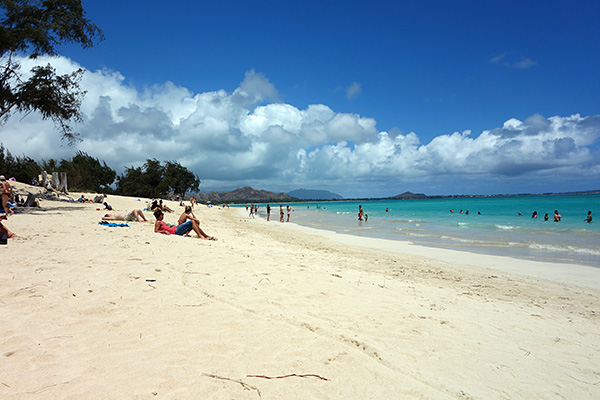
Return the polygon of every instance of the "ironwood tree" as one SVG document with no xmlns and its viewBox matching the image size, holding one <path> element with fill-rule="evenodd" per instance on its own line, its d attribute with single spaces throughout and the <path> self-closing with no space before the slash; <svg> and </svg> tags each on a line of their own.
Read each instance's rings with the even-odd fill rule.
<svg viewBox="0 0 600 400">
<path fill-rule="evenodd" d="M 80 69 L 69 74 L 58 75 L 52 65 L 36 66 L 26 73 L 22 72 L 18 57 L 27 57 L 34 59 L 42 55 L 57 56 L 60 44 L 74 43 L 86 48 L 93 46 L 97 41 L 103 40 L 103 34 L 99 27 L 87 19 L 80 0 L 0 0 L 0 124 L 5 123 L 15 111 L 26 115 L 33 112 L 39 112 L 43 119 L 51 119 L 60 131 L 63 138 L 71 144 L 78 140 L 78 134 L 73 131 L 71 123 L 83 120 L 79 109 L 85 92 L 80 87 L 80 81 L 84 71 Z"/>
</svg>

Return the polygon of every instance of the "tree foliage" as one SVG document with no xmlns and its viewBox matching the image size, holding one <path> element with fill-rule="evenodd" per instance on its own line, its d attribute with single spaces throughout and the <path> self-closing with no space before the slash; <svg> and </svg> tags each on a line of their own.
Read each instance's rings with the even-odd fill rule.
<svg viewBox="0 0 600 400">
<path fill-rule="evenodd" d="M 62 160 L 57 167 L 45 169 L 48 172 L 67 172 L 68 184 L 70 188 L 76 188 L 83 191 L 106 192 L 113 191 L 109 187 L 114 181 L 116 177 L 116 172 L 105 164 L 105 161 L 101 162 L 96 158 L 89 156 L 86 152 L 78 151 L 76 155 L 70 160 Z"/>
<path fill-rule="evenodd" d="M 30 77 L 25 79 L 21 66 L 15 59 L 15 55 L 28 55 L 31 59 L 43 55 L 57 55 L 59 45 L 65 43 L 76 43 L 85 48 L 93 46 L 95 40 L 103 40 L 102 31 L 88 19 L 87 20 L 80 0 L 0 0 L 0 13 L 3 17 L 0 21 L 0 123 L 5 123 L 15 110 L 24 113 L 39 112 L 44 119 L 51 119 L 62 133 L 62 137 L 71 144 L 78 138 L 69 123 L 81 121 L 80 105 L 85 92 L 81 90 L 79 84 L 84 70 L 80 69 L 70 74 L 57 75 L 55 69 L 50 65 L 34 67 L 29 73 Z"/>
<path fill-rule="evenodd" d="M 123 174 L 117 178 L 117 192 L 125 195 L 155 198 L 164 196 L 171 192 L 178 194 L 183 196 L 187 191 L 195 191 L 199 190 L 200 181 L 198 177 L 186 168 L 182 166 L 177 162 L 167 161 L 164 166 L 157 159 L 147 159 L 143 166 L 135 168 L 131 167 L 127 168 Z"/>
<path fill-rule="evenodd" d="M 9 150 L 4 148 L 4 146 L 0 143 L 0 174 L 4 175 L 7 179 L 10 177 L 14 177 L 17 181 L 29 183 L 32 179 L 40 174 L 41 170 L 40 166 L 32 159 L 26 156 L 20 156 L 16 157 L 11 154 Z"/>
</svg>

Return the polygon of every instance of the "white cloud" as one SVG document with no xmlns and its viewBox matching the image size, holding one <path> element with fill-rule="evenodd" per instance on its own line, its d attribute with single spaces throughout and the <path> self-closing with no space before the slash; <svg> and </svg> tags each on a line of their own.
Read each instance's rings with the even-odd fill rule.
<svg viewBox="0 0 600 400">
<path fill-rule="evenodd" d="M 527 57 L 522 58 L 518 60 L 511 59 L 508 57 L 508 53 L 501 53 L 489 59 L 489 62 L 493 64 L 500 64 L 508 68 L 521 69 L 528 69 L 538 64 L 537 62 Z"/>
<path fill-rule="evenodd" d="M 359 95 L 362 89 L 361 85 L 360 84 L 356 82 L 352 82 L 352 84 L 347 88 L 346 89 L 346 96 L 348 100 L 352 100 L 353 99 Z"/>
<path fill-rule="evenodd" d="M 302 187 L 336 190 L 346 196 L 393 195 L 396 189 L 404 191 L 406 182 L 448 193 L 456 192 L 457 183 L 484 183 L 511 179 L 526 182 L 545 181 L 550 185 L 559 176 L 564 179 L 587 177 L 591 183 L 600 179 L 600 158 L 598 152 L 600 133 L 600 116 L 557 116 L 546 118 L 536 113 L 523 121 L 512 118 L 499 127 L 486 130 L 477 136 L 468 131 L 439 136 L 423 144 L 416 133 L 403 134 L 398 130 L 383 132 L 377 130 L 375 120 L 355 114 L 337 113 L 326 105 L 316 104 L 303 109 L 279 102 L 277 90 L 263 74 L 249 71 L 237 89 L 230 94 L 223 90 L 195 94 L 170 82 L 139 89 L 127 85 L 122 74 L 110 71 L 86 72 L 82 85 L 88 92 L 82 105 L 85 123 L 78 127 L 83 141 L 73 147 L 61 146 L 59 134 L 51 123 L 34 114 L 22 119 L 15 115 L 2 129 L 2 143 L 15 155 L 25 154 L 36 159 L 71 158 L 78 149 L 105 161 L 120 174 L 126 166 L 141 165 L 146 159 L 177 160 L 198 174 L 201 179 L 217 188 L 233 188 L 247 184 L 260 188 L 282 191 Z M 61 74 L 80 66 L 64 58 L 50 60 Z"/>
</svg>

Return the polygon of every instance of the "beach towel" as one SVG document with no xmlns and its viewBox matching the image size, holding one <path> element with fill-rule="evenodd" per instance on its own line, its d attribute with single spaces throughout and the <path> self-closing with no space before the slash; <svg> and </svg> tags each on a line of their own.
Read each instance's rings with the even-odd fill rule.
<svg viewBox="0 0 600 400">
<path fill-rule="evenodd" d="M 113 223 L 105 221 L 102 221 L 98 224 L 110 227 L 129 227 L 129 225 L 125 223 Z"/>
</svg>

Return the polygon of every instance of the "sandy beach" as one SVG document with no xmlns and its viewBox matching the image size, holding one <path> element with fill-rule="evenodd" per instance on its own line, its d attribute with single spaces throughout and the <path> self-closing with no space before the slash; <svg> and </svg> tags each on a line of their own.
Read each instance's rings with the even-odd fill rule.
<svg viewBox="0 0 600 400">
<path fill-rule="evenodd" d="M 397 242 L 353 237 L 318 231 L 286 223 L 248 218 L 242 209 L 196 206 L 194 211 L 206 233 L 218 237 L 217 241 L 153 234 L 154 216 L 146 211 L 147 223 L 130 222 L 128 227 L 108 227 L 97 224 L 104 213 L 99 205 L 43 200 L 40 207 L 9 218 L 4 224 L 20 237 L 1 247 L 0 290 L 0 399 L 512 399 L 600 399 L 600 268 L 551 264 L 425 248 Z M 109 196 L 107 200 L 119 213 L 146 207 L 146 199 Z M 182 209 L 177 203 L 166 202 L 175 212 L 166 216 L 165 221 L 175 223 Z"/>
</svg>

